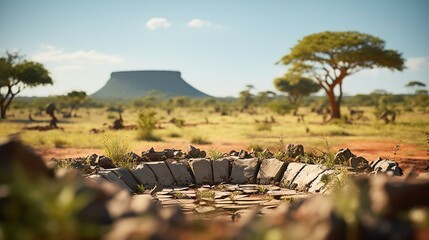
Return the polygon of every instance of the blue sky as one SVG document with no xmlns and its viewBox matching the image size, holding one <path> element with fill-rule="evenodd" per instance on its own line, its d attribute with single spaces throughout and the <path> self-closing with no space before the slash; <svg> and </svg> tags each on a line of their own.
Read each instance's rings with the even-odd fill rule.
<svg viewBox="0 0 429 240">
<path fill-rule="evenodd" d="M 404 86 L 409 80 L 417 80 L 429 85 L 429 1 L 423 0 L 362 0 L 358 1 L 346 0 L 304 0 L 228 1 L 224 0 L 210 1 L 116 1 L 112 0 L 70 1 L 48 1 L 0 0 L 0 52 L 18 50 L 29 59 L 43 63 L 49 70 L 55 82 L 52 86 L 24 90 L 23 95 L 34 96 L 58 95 L 73 90 L 83 90 L 90 94 L 102 87 L 109 78 L 111 72 L 129 70 L 179 70 L 186 81 L 201 91 L 214 96 L 235 96 L 248 84 L 255 85 L 255 91 L 274 90 L 273 79 L 286 72 L 286 67 L 274 64 L 284 55 L 304 36 L 323 31 L 359 31 L 377 36 L 386 41 L 386 47 L 397 50 L 403 54 L 408 68 L 402 72 L 393 72 L 383 69 L 365 70 L 345 79 L 344 88 L 345 94 L 368 93 L 376 89 L 383 89 L 393 93 L 409 93 Z"/>
</svg>

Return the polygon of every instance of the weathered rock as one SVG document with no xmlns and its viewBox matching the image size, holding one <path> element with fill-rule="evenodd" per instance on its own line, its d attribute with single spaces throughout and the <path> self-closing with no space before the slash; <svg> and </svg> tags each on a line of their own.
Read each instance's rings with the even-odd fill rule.
<svg viewBox="0 0 429 240">
<path fill-rule="evenodd" d="M 99 171 L 99 174 L 108 181 L 113 183 L 122 189 L 126 190 L 131 193 L 132 193 L 135 191 L 129 187 L 119 176 L 118 174 L 111 170 L 102 170 L 104 171 Z"/>
<path fill-rule="evenodd" d="M 369 167 L 369 163 L 364 157 L 360 156 L 354 156 L 349 159 L 349 166 L 355 169 L 359 170 L 363 170 L 368 168 Z"/>
<path fill-rule="evenodd" d="M 406 182 L 404 179 L 388 178 L 384 176 L 379 176 L 377 177 L 369 178 L 369 187 L 370 185 L 369 195 L 371 202 L 371 209 L 377 213 L 381 213 L 390 217 L 394 217 L 400 212 L 409 210 L 416 206 L 425 207 L 429 207 L 429 181 L 426 179 L 408 179 Z"/>
<path fill-rule="evenodd" d="M 355 157 L 357 155 L 355 155 L 350 151 L 351 150 L 347 148 L 345 149 L 341 149 L 336 153 L 334 162 L 336 163 L 334 164 L 341 164 L 348 163 L 348 162 L 351 157 Z"/>
<path fill-rule="evenodd" d="M 299 191 L 307 191 L 313 181 L 322 173 L 326 170 L 324 166 L 322 165 L 318 165 L 308 164 L 302 169 L 294 179 L 290 185 L 290 188 Z"/>
<path fill-rule="evenodd" d="M 312 182 L 310 187 L 308 190 L 308 192 L 313 193 L 318 193 L 322 191 L 325 187 L 326 181 L 324 181 L 324 178 L 328 177 L 336 172 L 333 170 L 327 170 L 321 174 Z"/>
<path fill-rule="evenodd" d="M 156 161 L 158 162 L 149 162 L 145 163 L 152 171 L 155 175 L 158 181 L 162 186 L 166 187 L 173 186 L 175 183 L 174 177 L 172 175 L 169 169 L 165 163 L 166 162 L 160 161 Z"/>
<path fill-rule="evenodd" d="M 256 181 L 257 173 L 259 166 L 259 161 L 256 157 L 251 159 L 235 159 L 232 164 L 232 167 L 230 179 L 231 183 L 239 184 L 250 183 L 255 183 Z"/>
<path fill-rule="evenodd" d="M 197 148 L 191 145 L 189 145 L 188 150 L 186 154 L 187 158 L 200 158 L 205 157 L 205 152 L 204 153 Z M 204 156 L 202 156 L 203 154 Z"/>
<path fill-rule="evenodd" d="M 277 159 L 265 159 L 260 162 L 261 163 L 257 177 L 259 183 L 262 184 L 268 184 L 272 183 L 279 182 L 281 178 L 282 178 L 288 164 Z"/>
<path fill-rule="evenodd" d="M 287 188 L 288 188 L 294 179 L 300 171 L 304 168 L 306 164 L 302 163 L 298 163 L 292 162 L 293 163 L 289 163 L 281 181 L 281 185 Z"/>
<path fill-rule="evenodd" d="M 107 169 L 116 168 L 116 166 L 115 166 L 110 158 L 104 156 L 100 156 L 98 159 L 98 166 L 102 168 Z"/>
<path fill-rule="evenodd" d="M 395 176 L 402 176 L 403 174 L 403 170 L 401 169 L 396 161 L 386 160 L 377 161 L 377 162 L 378 163 L 374 164 L 373 171 L 375 174 L 383 173 Z"/>
<path fill-rule="evenodd" d="M 139 189 L 137 181 L 135 180 L 129 169 L 122 167 L 118 168 L 112 169 L 110 170 L 113 171 L 117 174 L 119 178 L 125 182 L 134 192 L 138 190 Z"/>
<path fill-rule="evenodd" d="M 238 157 L 241 158 L 248 158 L 252 157 L 247 151 L 243 150 L 242 150 L 238 153 Z"/>
<path fill-rule="evenodd" d="M 153 147 L 147 151 L 143 151 L 142 154 L 142 159 L 145 161 L 159 161 L 166 160 L 167 158 L 165 154 L 165 152 L 156 152 Z"/>
<path fill-rule="evenodd" d="M 223 158 L 219 159 L 212 161 L 213 166 L 213 180 L 215 184 L 224 183 L 225 183 L 229 182 L 230 170 L 230 160 L 227 158 Z"/>
<path fill-rule="evenodd" d="M 11 140 L 5 143 L 1 143 L 0 148 L 0 184 L 7 183 L 20 176 L 16 175 L 18 169 L 20 171 L 24 174 L 30 179 L 35 179 L 39 177 L 54 177 L 54 171 L 46 166 L 46 165 L 42 158 L 35 153 L 32 149 L 27 146 L 16 140 Z"/>
<path fill-rule="evenodd" d="M 189 164 L 191 168 L 195 178 L 196 184 L 200 185 L 205 184 L 213 184 L 212 164 L 211 161 L 212 160 L 200 158 L 202 159 L 191 159 L 189 160 Z"/>
<path fill-rule="evenodd" d="M 303 145 L 299 144 L 288 144 L 286 148 L 286 152 L 289 157 L 294 158 L 295 158 L 299 156 L 304 156 L 304 149 Z"/>
<path fill-rule="evenodd" d="M 157 181 L 156 176 L 153 172 L 146 164 L 142 163 L 143 164 L 139 164 L 134 170 L 131 170 L 132 175 L 134 176 L 138 183 L 142 185 L 146 188 L 152 188 L 156 185 Z"/>
<path fill-rule="evenodd" d="M 194 183 L 193 177 L 189 171 L 187 161 L 166 161 L 167 165 L 169 168 L 177 184 L 181 186 L 189 186 L 189 185 Z"/>
</svg>

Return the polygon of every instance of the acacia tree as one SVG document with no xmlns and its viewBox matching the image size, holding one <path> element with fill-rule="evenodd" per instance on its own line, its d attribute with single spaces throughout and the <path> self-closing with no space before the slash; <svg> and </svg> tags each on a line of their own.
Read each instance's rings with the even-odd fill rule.
<svg viewBox="0 0 429 240">
<path fill-rule="evenodd" d="M 276 89 L 282 92 L 288 93 L 288 99 L 290 103 L 294 106 L 294 115 L 296 115 L 300 104 L 303 97 L 310 95 L 312 93 L 317 93 L 320 89 L 319 84 L 312 80 L 308 78 L 302 77 L 301 75 L 289 72 L 282 77 L 280 77 L 275 79 L 274 82 Z"/>
<path fill-rule="evenodd" d="M 77 110 L 86 102 L 88 101 L 87 95 L 86 92 L 82 91 L 71 91 L 64 97 L 67 104 L 70 105 L 70 110 L 66 115 L 67 117 L 71 117 L 73 116 L 76 115 Z M 73 111 L 74 111 L 74 115 L 73 115 Z"/>
<path fill-rule="evenodd" d="M 53 84 L 53 82 L 47 71 L 42 64 L 26 60 L 22 61 L 22 57 L 17 54 L 6 52 L 5 56 L 0 57 L 0 119 L 6 119 L 6 112 L 15 96 L 27 87 L 32 87 L 49 84 Z"/>
<path fill-rule="evenodd" d="M 405 68 L 403 59 L 400 53 L 394 50 L 385 49 L 385 42 L 381 39 L 374 36 L 353 31 L 335 32 L 327 31 L 306 36 L 302 39 L 292 48 L 290 53 L 282 58 L 279 62 L 290 67 L 296 71 L 301 71 L 310 78 L 316 81 L 326 93 L 329 100 L 331 112 L 331 119 L 341 118 L 340 106 L 343 94 L 343 81 L 346 77 L 364 69 L 371 69 L 377 67 L 385 67 L 391 70 L 397 70 L 401 71 Z"/>
</svg>

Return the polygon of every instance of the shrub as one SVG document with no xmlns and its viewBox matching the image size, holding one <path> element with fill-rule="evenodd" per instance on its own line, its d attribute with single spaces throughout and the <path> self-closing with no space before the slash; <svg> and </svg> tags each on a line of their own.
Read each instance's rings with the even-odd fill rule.
<svg viewBox="0 0 429 240">
<path fill-rule="evenodd" d="M 107 157 L 111 159 L 115 166 L 121 166 L 130 169 L 134 167 L 134 162 L 132 158 L 129 153 L 131 152 L 131 147 L 128 140 L 124 137 L 116 134 L 111 136 L 106 135 L 102 138 L 103 154 Z"/>
<path fill-rule="evenodd" d="M 196 136 L 192 138 L 191 141 L 192 144 L 198 144 L 202 145 L 208 144 L 212 143 L 209 141 L 204 137 L 198 136 Z"/>
<path fill-rule="evenodd" d="M 212 149 L 211 148 L 208 152 L 208 155 L 211 160 L 216 160 L 221 158 L 225 155 L 220 151 Z"/>
<path fill-rule="evenodd" d="M 290 112 L 293 108 L 293 107 L 291 104 L 284 100 L 273 100 L 275 101 L 271 101 L 267 106 L 270 110 L 280 115 L 284 115 Z"/>
<path fill-rule="evenodd" d="M 63 148 L 67 146 L 68 144 L 68 142 L 62 139 L 55 139 L 54 138 L 53 143 L 56 148 Z"/>
<path fill-rule="evenodd" d="M 138 140 L 153 141 L 160 141 L 161 139 L 153 134 L 153 132 L 156 127 L 158 120 L 156 117 L 156 112 L 152 111 L 142 111 L 140 112 L 139 112 L 137 124 L 138 128 Z"/>
</svg>

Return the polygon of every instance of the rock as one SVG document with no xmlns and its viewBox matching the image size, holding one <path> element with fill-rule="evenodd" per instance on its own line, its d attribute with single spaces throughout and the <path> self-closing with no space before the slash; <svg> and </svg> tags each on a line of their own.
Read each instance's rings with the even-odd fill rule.
<svg viewBox="0 0 429 240">
<path fill-rule="evenodd" d="M 350 158 L 353 157 L 357 157 L 350 151 L 351 150 L 347 148 L 345 149 L 340 149 L 335 156 L 335 161 L 334 159 L 335 164 L 341 164 L 348 163 Z"/>
<path fill-rule="evenodd" d="M 407 211 L 417 206 L 429 208 L 429 181 L 426 179 L 408 179 L 406 180 L 398 178 L 390 178 L 383 176 L 374 177 L 368 178 L 370 187 L 369 194 L 371 204 L 371 208 L 375 213 L 379 213 L 387 216 L 388 217 L 396 217 L 399 213 Z"/>
<path fill-rule="evenodd" d="M 131 170 L 131 174 L 134 176 L 138 183 L 142 185 L 146 188 L 152 188 L 156 185 L 157 181 L 156 176 L 150 168 L 144 163 L 141 163 L 143 164 L 139 164 L 134 170 Z"/>
<path fill-rule="evenodd" d="M 229 182 L 230 170 L 230 160 L 227 158 L 222 158 L 220 159 L 214 160 L 212 161 L 213 173 L 213 180 L 215 184 L 225 183 Z"/>
<path fill-rule="evenodd" d="M 213 184 L 213 182 L 212 165 L 211 160 L 200 158 L 202 159 L 190 159 L 189 162 L 188 162 L 191 168 L 194 175 L 196 184 L 200 185 L 207 184 Z"/>
<path fill-rule="evenodd" d="M 135 191 L 129 187 L 114 171 L 110 170 L 103 170 L 98 173 L 104 178 L 110 182 L 114 184 L 122 189 L 126 190 L 130 193 L 132 193 Z"/>
<path fill-rule="evenodd" d="M 313 193 L 320 193 L 326 186 L 325 187 L 326 182 L 324 181 L 323 180 L 325 175 L 325 178 L 330 176 L 331 175 L 335 173 L 335 171 L 333 170 L 326 170 L 326 171 L 319 175 L 312 183 L 309 189 L 308 188 L 308 192 Z"/>
<path fill-rule="evenodd" d="M 299 156 L 304 156 L 304 149 L 303 145 L 299 144 L 288 144 L 286 148 L 286 152 L 289 157 L 294 158 L 295 158 Z"/>
<path fill-rule="evenodd" d="M 4 183 L 8 183 L 12 181 L 16 178 L 21 177 L 17 174 L 17 171 L 21 171 L 23 175 L 24 174 L 31 180 L 43 177 L 51 178 L 54 177 L 54 173 L 53 169 L 47 167 L 47 166 L 41 157 L 36 154 L 32 149 L 27 146 L 16 140 L 12 139 L 8 141 L 0 144 L 0 184 Z"/>
<path fill-rule="evenodd" d="M 395 176 L 402 176 L 403 174 L 403 170 L 401 169 L 396 161 L 386 160 L 378 160 L 373 166 L 373 173 L 377 174 L 382 173 L 383 173 Z"/>
<path fill-rule="evenodd" d="M 256 157 L 251 159 L 235 159 L 232 164 L 232 167 L 230 179 L 231 183 L 239 184 L 250 183 L 255 183 L 256 181 L 257 173 L 259 166 L 259 161 Z"/>
<path fill-rule="evenodd" d="M 265 159 L 260 162 L 261 163 L 257 177 L 259 184 L 270 184 L 275 182 L 279 182 L 281 178 L 282 178 L 288 164 L 277 159 Z"/>
<path fill-rule="evenodd" d="M 369 163 L 364 157 L 358 156 L 354 156 L 350 158 L 349 159 L 349 166 L 357 170 L 363 170 L 368 168 L 369 167 Z"/>
<path fill-rule="evenodd" d="M 186 152 L 187 158 L 200 158 L 200 151 L 201 153 L 200 149 L 193 147 L 195 146 L 189 145 L 187 153 Z"/>
<path fill-rule="evenodd" d="M 117 174 L 119 178 L 125 182 L 127 186 L 128 186 L 135 192 L 139 190 L 138 184 L 136 180 L 134 178 L 129 169 L 122 167 L 119 168 L 111 169 L 111 171 L 114 171 L 116 175 Z"/>
<path fill-rule="evenodd" d="M 194 180 L 190 172 L 189 171 L 187 161 L 166 161 L 167 165 L 169 168 L 177 184 L 181 186 L 189 186 L 190 184 L 194 184 Z"/>
<path fill-rule="evenodd" d="M 104 156 L 100 156 L 98 159 L 98 166 L 102 168 L 107 169 L 116 168 L 116 166 L 115 166 L 110 158 Z"/>
<path fill-rule="evenodd" d="M 238 155 L 239 158 L 243 158 L 242 159 L 251 157 L 249 153 L 247 151 L 243 150 L 241 150 Z"/>
<path fill-rule="evenodd" d="M 128 154 L 131 160 L 136 163 L 140 163 L 144 161 L 142 157 L 141 157 L 135 153 L 133 152 L 131 152 Z"/>
<path fill-rule="evenodd" d="M 289 187 L 298 191 L 307 191 L 310 187 L 313 181 L 321 174 L 326 170 L 324 166 L 322 165 L 315 165 L 309 164 L 304 166 L 301 170 L 296 176 L 293 180 Z"/>
<path fill-rule="evenodd" d="M 142 157 L 143 161 L 159 161 L 166 160 L 167 158 L 164 152 L 156 152 L 153 147 L 147 151 L 143 151 L 142 153 Z"/>
<path fill-rule="evenodd" d="M 294 179 L 298 174 L 305 166 L 307 164 L 301 163 L 297 163 L 293 162 L 288 164 L 285 172 L 281 181 L 281 185 L 287 188 L 289 188 L 290 185 Z"/>
<path fill-rule="evenodd" d="M 152 171 L 155 174 L 156 178 L 161 185 L 165 187 L 169 187 L 174 185 L 175 183 L 174 177 L 172 175 L 169 169 L 165 163 L 166 162 L 160 161 L 156 161 L 158 162 L 149 162 L 145 163 Z"/>
</svg>

